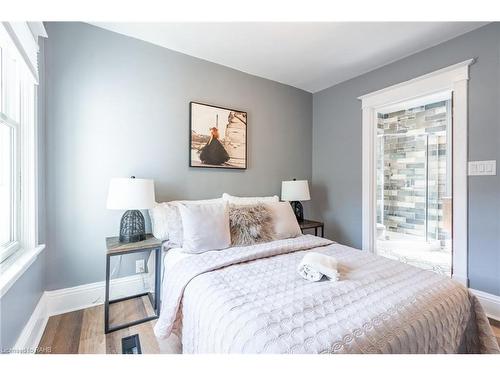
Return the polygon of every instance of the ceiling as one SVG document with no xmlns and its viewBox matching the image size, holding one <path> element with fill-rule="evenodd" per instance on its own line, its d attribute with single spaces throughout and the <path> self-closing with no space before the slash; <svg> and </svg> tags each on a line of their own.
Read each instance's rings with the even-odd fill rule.
<svg viewBox="0 0 500 375">
<path fill-rule="evenodd" d="M 293 23 L 260 23 L 92 23 L 97 26 L 158 45 L 173 50 L 236 69 L 254 75 L 297 87 L 313 93 L 362 74 L 482 26 L 486 22 L 346 22 L 312 23 L 301 22 Z"/>
</svg>

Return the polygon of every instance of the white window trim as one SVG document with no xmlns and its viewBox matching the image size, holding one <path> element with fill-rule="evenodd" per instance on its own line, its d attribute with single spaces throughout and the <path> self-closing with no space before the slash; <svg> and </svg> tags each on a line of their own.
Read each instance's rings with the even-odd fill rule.
<svg viewBox="0 0 500 375">
<path fill-rule="evenodd" d="M 38 51 L 39 53 L 38 37 L 47 37 L 47 34 L 42 22 L 2 22 L 4 27 L 18 51 L 30 73 L 31 73 L 36 83 L 38 83 L 39 78 L 38 67 Z"/>
<path fill-rule="evenodd" d="M 15 23 L 3 22 L 0 26 L 5 28 L 26 65 L 26 69 L 30 72 L 32 79 L 23 80 L 21 94 L 21 102 L 30 103 L 30 107 L 21 103 L 22 110 L 19 121 L 20 124 L 31 123 L 33 127 L 19 126 L 17 148 L 25 150 L 18 159 L 18 168 L 22 170 L 21 189 L 20 197 L 22 201 L 18 215 L 18 235 L 19 249 L 0 264 L 0 299 L 35 261 L 40 253 L 45 249 L 45 245 L 38 243 L 38 144 L 38 125 L 36 87 L 38 83 L 38 68 L 37 63 L 38 43 L 38 36 L 47 37 L 41 22 Z"/>
<path fill-rule="evenodd" d="M 468 136 L 467 130 L 468 126 L 468 89 L 469 67 L 475 60 L 470 59 L 405 82 L 358 97 L 362 102 L 362 246 L 363 250 L 374 252 L 376 236 L 375 232 L 376 216 L 376 128 L 377 112 L 383 108 L 396 105 L 400 103 L 447 91 L 453 92 L 453 125 L 452 129 L 453 149 L 453 179 L 452 183 L 453 199 L 453 226 L 452 230 L 453 246 L 452 278 L 464 285 L 468 286 L 468 188 L 467 184 Z"/>
<path fill-rule="evenodd" d="M 2 298 L 7 292 L 23 274 L 35 261 L 40 253 L 47 247 L 43 244 L 30 249 L 21 249 L 19 250 L 0 265 L 0 298 Z"/>
</svg>

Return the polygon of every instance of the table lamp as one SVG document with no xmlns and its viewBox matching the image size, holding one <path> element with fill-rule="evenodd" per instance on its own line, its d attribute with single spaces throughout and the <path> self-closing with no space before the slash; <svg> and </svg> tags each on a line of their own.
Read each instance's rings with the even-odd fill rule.
<svg viewBox="0 0 500 375">
<path fill-rule="evenodd" d="M 108 209 L 126 210 L 121 219 L 119 241 L 123 243 L 128 243 L 141 241 L 146 239 L 144 216 L 139 210 L 152 208 L 155 202 L 154 185 L 154 181 L 150 179 L 138 179 L 133 176 L 129 178 L 111 178 L 109 186 L 107 204 Z"/>
<path fill-rule="evenodd" d="M 294 211 L 296 217 L 299 222 L 304 220 L 302 203 L 301 205 L 300 201 L 306 201 L 311 199 L 307 180 L 298 180 L 294 179 L 291 181 L 282 181 L 281 199 L 284 201 L 289 201 Z"/>
</svg>

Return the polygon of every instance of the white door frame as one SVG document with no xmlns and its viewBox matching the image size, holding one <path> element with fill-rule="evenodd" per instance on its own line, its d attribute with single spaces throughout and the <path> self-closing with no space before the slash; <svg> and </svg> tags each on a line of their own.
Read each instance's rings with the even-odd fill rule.
<svg viewBox="0 0 500 375">
<path fill-rule="evenodd" d="M 453 171 L 452 190 L 453 194 L 452 235 L 453 257 L 452 278 L 468 287 L 468 229 L 467 202 L 468 198 L 467 185 L 467 162 L 468 92 L 469 67 L 475 60 L 470 59 L 453 65 L 396 85 L 364 95 L 358 98 L 362 101 L 362 249 L 374 252 L 376 236 L 375 230 L 376 218 L 376 136 L 377 112 L 382 108 L 392 106 L 404 102 L 447 91 L 452 93 L 453 97 L 452 136 Z"/>
</svg>

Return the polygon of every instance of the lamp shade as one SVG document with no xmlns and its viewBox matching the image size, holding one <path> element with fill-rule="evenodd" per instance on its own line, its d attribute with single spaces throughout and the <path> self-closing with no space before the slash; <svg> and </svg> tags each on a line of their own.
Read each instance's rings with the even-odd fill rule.
<svg viewBox="0 0 500 375">
<path fill-rule="evenodd" d="M 155 202 L 154 185 L 154 181 L 150 179 L 122 178 L 112 178 L 110 181 L 108 193 L 107 204 L 107 209 L 133 210 L 148 209 L 153 207 Z"/>
<path fill-rule="evenodd" d="M 292 181 L 282 181 L 281 199 L 284 201 L 306 201 L 311 199 L 307 180 L 294 180 Z"/>
</svg>

